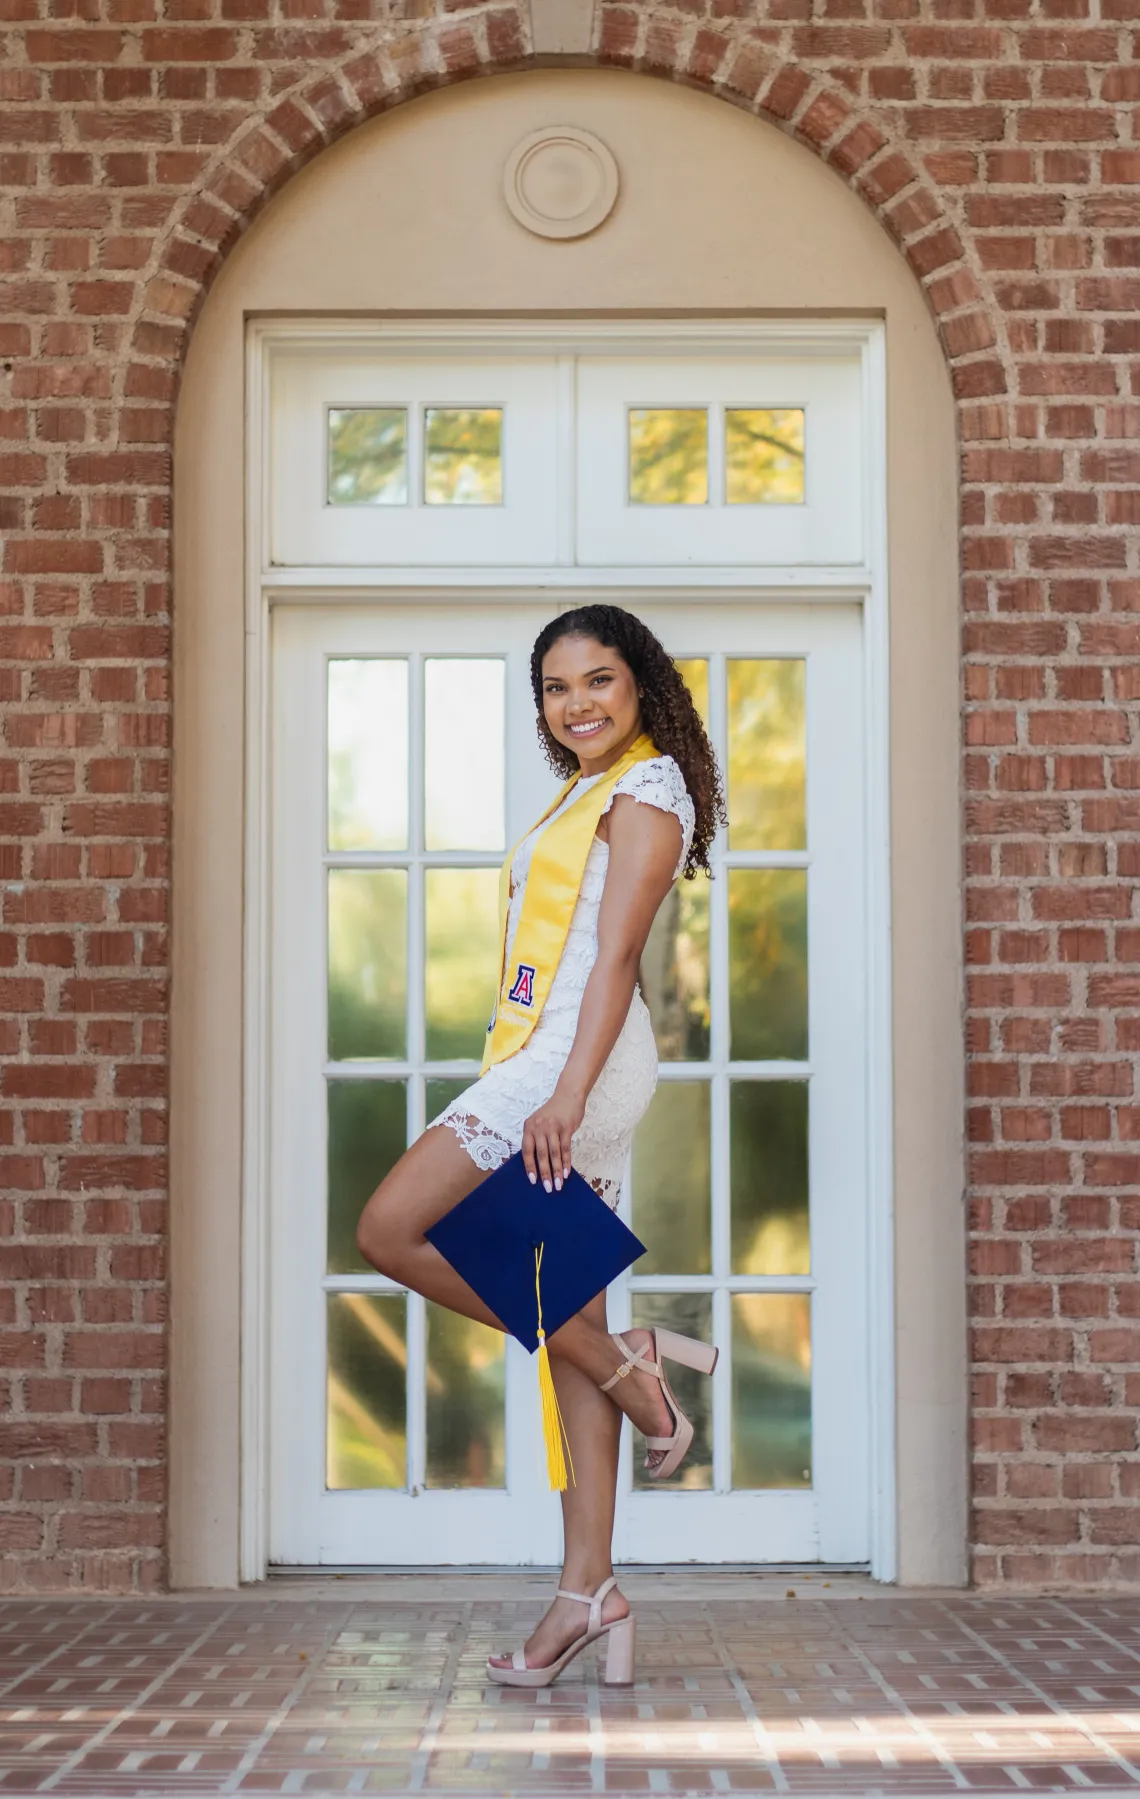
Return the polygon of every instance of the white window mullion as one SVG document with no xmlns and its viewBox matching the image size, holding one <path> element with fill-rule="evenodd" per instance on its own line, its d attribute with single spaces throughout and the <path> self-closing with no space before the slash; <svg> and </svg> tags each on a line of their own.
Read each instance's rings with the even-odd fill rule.
<svg viewBox="0 0 1140 1799">
<path fill-rule="evenodd" d="M 723 508 L 726 501 L 725 480 L 724 405 L 713 402 L 708 409 L 708 505 L 715 509 Z"/>
<path fill-rule="evenodd" d="M 709 1054 L 711 1143 L 710 1152 L 710 1179 L 712 1210 L 711 1244 L 714 1285 L 711 1320 L 713 1339 L 722 1348 L 713 1380 L 713 1491 L 727 1491 L 731 1483 L 731 1390 L 730 1386 L 729 1301 L 724 1283 L 730 1271 L 730 1197 L 728 1057 L 729 1046 L 728 904 L 724 857 L 727 847 L 727 832 L 721 828 L 712 845 L 714 877 L 710 885 L 710 922 L 709 967 L 711 1020 Z M 708 655 L 709 733 L 720 767 L 727 772 L 726 657 L 718 650 Z M 710 432 L 715 436 L 714 420 L 710 417 Z M 719 495 L 719 489 L 711 486 L 710 495 Z"/>
<path fill-rule="evenodd" d="M 406 1383 L 408 1467 L 408 1485 L 413 1494 L 423 1489 L 426 1483 L 426 1307 L 422 1297 L 409 1291 L 407 1295 L 407 1360 Z"/>
</svg>

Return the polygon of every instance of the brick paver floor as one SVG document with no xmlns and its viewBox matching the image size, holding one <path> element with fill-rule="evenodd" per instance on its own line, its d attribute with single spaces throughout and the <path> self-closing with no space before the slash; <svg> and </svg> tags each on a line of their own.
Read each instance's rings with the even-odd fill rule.
<svg viewBox="0 0 1140 1799">
<path fill-rule="evenodd" d="M 884 1795 L 1140 1791 L 1140 1598 L 937 1595 L 893 1591 L 847 1576 L 640 1576 L 623 1581 L 639 1616 L 638 1684 L 626 1692 L 600 1687 L 591 1651 L 549 1690 L 520 1693 L 488 1685 L 482 1667 L 491 1649 L 515 1646 L 539 1612 L 548 1582 L 533 1576 L 291 1581 L 224 1596 L 6 1601 L 0 1613 L 0 1798 L 47 1792 L 91 1798 L 239 1794 L 445 1794 L 449 1795 L 692 1794 Z"/>
</svg>

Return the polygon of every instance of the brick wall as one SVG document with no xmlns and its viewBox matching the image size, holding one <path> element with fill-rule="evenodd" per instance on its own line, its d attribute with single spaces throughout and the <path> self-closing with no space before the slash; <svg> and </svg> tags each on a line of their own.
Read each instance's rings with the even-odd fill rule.
<svg viewBox="0 0 1140 1799">
<path fill-rule="evenodd" d="M 1140 0 L 688 0 L 682 5 L 603 4 L 595 21 L 596 59 L 691 82 L 778 123 L 832 163 L 900 242 L 936 316 L 960 403 L 971 1156 L 975 1575 L 982 1583 L 1140 1579 L 1140 1291 L 1135 1250 L 1140 1223 L 1140 926 L 1134 894 L 1140 870 L 1140 546 L 1140 60 L 1133 62 Z M 0 863 L 6 883 L 0 938 L 0 1342 L 6 1415 L 0 1426 L 0 1579 L 6 1586 L 151 1586 L 163 1580 L 169 693 L 169 446 L 179 367 L 196 309 L 226 250 L 276 186 L 350 125 L 432 84 L 528 61 L 529 15 L 510 4 L 435 6 L 431 0 L 2 0 L 5 58 L 0 67 L 0 525 Z"/>
</svg>

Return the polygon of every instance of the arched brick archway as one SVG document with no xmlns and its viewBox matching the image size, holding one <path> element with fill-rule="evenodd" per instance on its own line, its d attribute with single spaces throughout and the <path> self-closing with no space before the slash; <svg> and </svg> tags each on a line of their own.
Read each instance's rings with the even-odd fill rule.
<svg viewBox="0 0 1140 1799">
<path fill-rule="evenodd" d="M 1130 142 L 1135 86 L 1124 22 L 1051 26 L 1075 8 L 996 0 L 963 23 L 918 0 L 880 0 L 841 20 L 803 0 L 718 0 L 706 11 L 648 3 L 601 5 L 586 59 L 696 86 L 779 126 L 818 153 L 862 198 L 896 240 L 927 296 L 953 376 L 962 451 L 964 766 L 970 1106 L 977 1578 L 988 1581 L 1140 1579 L 1140 1440 L 1127 1412 L 1139 1393 L 1140 1114 L 1134 1101 L 1140 933 L 1131 922 L 1137 851 L 1140 451 L 1136 198 L 1140 159 Z M 15 144 L 0 157 L 10 214 L 3 261 L 0 420 L 6 440 L 0 686 L 5 703 L 1 864 L 9 885 L 0 966 L 5 1052 L 0 1150 L 11 1242 L 4 1300 L 16 1367 L 7 1448 L 8 1584 L 148 1585 L 162 1580 L 169 848 L 169 450 L 179 370 L 197 310 L 229 248 L 290 175 L 354 125 L 431 88 L 536 62 L 526 8 L 397 0 L 379 25 L 363 0 L 301 0 L 279 19 L 270 0 L 176 0 L 110 0 L 107 22 L 29 22 L 2 86 Z"/>
<path fill-rule="evenodd" d="M 928 298 L 949 362 L 975 362 L 961 389 L 972 399 L 1006 392 L 998 332 L 961 232 L 896 121 L 854 96 L 827 67 L 815 67 L 810 56 L 789 59 L 745 21 L 697 27 L 655 6 L 602 6 L 595 20 L 592 65 L 624 68 L 698 88 L 773 123 L 817 154 L 857 192 L 897 243 Z M 528 13 L 489 4 L 428 22 L 384 47 L 350 51 L 298 80 L 267 109 L 219 146 L 201 180 L 173 212 L 156 239 L 151 277 L 140 284 L 134 345 L 141 356 L 157 348 L 151 327 L 165 326 L 180 336 L 188 329 L 226 253 L 276 191 L 309 160 L 359 124 L 441 85 L 536 66 L 528 42 Z M 177 335 L 161 340 L 167 354 L 174 351 Z"/>
</svg>

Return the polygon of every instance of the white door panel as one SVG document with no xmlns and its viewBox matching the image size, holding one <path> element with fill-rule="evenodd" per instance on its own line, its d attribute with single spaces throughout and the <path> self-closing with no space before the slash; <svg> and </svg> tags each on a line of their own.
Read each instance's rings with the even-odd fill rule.
<svg viewBox="0 0 1140 1799">
<path fill-rule="evenodd" d="M 454 694 L 504 692 L 479 715 L 503 737 L 503 840 L 514 841 L 539 813 L 556 784 L 537 747 L 528 671 L 530 642 L 552 606 L 423 601 L 278 609 L 274 617 L 271 1043 L 271 1559 L 284 1564 L 553 1563 L 560 1549 L 558 1501 L 544 1490 L 534 1362 L 516 1345 L 452 1323 L 351 1259 L 350 1219 L 391 1160 L 453 1089 L 476 1076 L 480 980 L 495 986 L 482 906 L 501 858 L 473 799 L 458 824 L 432 821 L 431 771 L 441 741 L 461 782 L 469 762 Z M 869 1555 L 862 652 L 859 608 L 736 603 L 637 607 L 687 670 L 729 781 L 735 837 L 717 843 L 712 887 L 681 885 L 687 916 L 664 912 L 645 964 L 663 1062 L 659 1098 L 706 1133 L 682 1186 L 672 1187 L 668 1113 L 658 1108 L 642 1126 L 622 1204 L 652 1252 L 610 1295 L 614 1328 L 665 1306 L 706 1314 L 723 1354 L 714 1380 L 698 1390 L 700 1439 L 677 1492 L 644 1488 L 625 1446 L 616 1545 L 618 1559 L 640 1561 L 861 1561 Z M 394 717 L 407 745 L 406 808 L 373 780 L 375 747 Z M 406 674 L 407 716 L 390 699 Z"/>
</svg>

